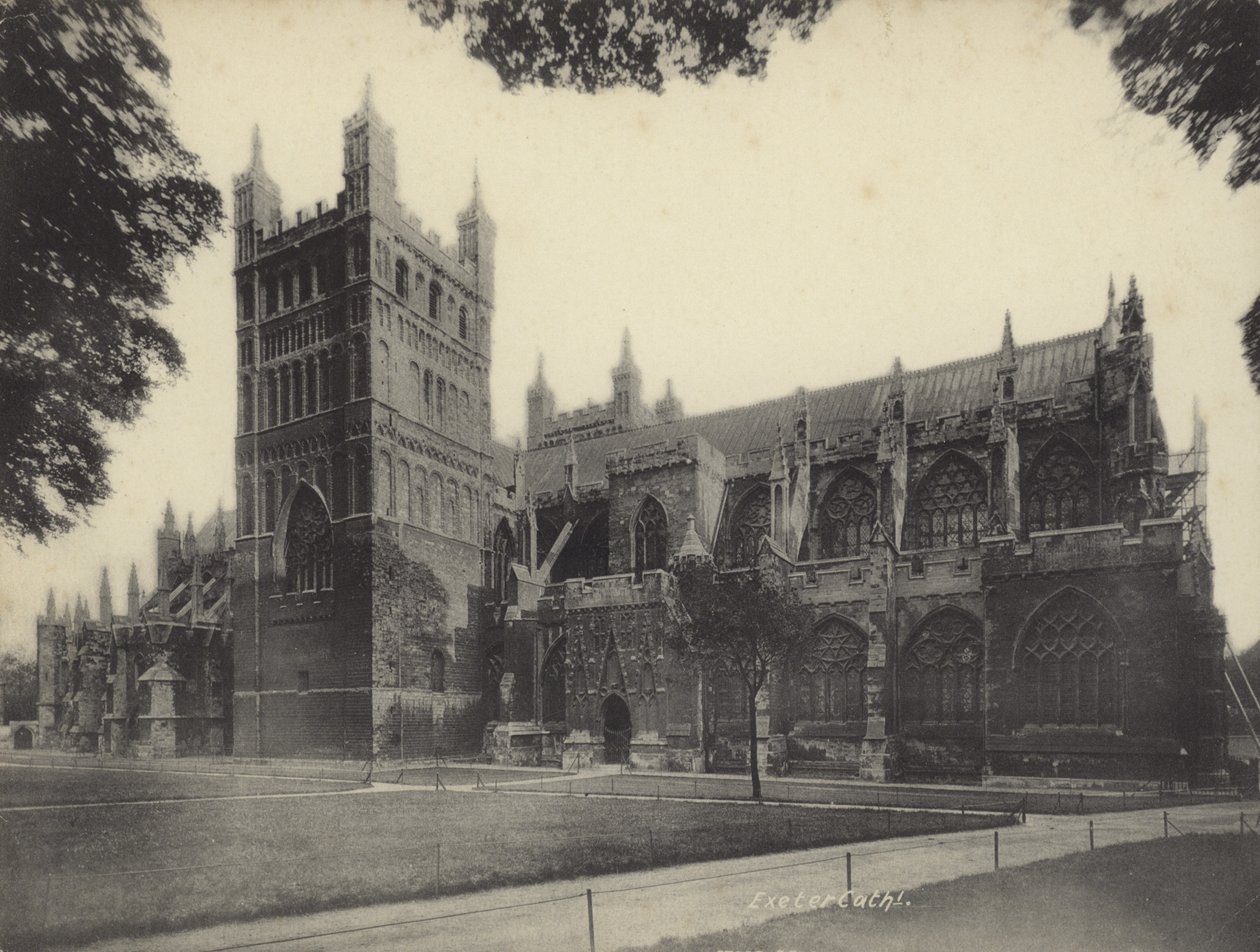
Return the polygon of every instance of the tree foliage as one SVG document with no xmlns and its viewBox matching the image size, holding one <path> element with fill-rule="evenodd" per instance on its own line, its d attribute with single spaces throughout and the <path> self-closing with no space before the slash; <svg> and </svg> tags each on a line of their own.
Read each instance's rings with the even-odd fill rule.
<svg viewBox="0 0 1260 952">
<path fill-rule="evenodd" d="M 782 573 L 772 566 L 716 574 L 711 565 L 701 564 L 678 569 L 679 589 L 683 616 L 673 640 L 675 649 L 685 658 L 698 664 L 706 673 L 738 678 L 748 698 L 749 755 L 754 799 L 761 796 L 757 743 L 756 700 L 772 673 L 783 671 L 788 661 L 797 656 L 811 636 L 810 614 Z"/>
<path fill-rule="evenodd" d="M 23 658 L 12 652 L 0 653 L 0 682 L 4 682 L 4 707 L 0 718 L 5 722 L 20 720 L 32 720 L 36 719 L 37 696 L 36 661 L 32 658 Z"/>
<path fill-rule="evenodd" d="M 1161 117 L 1182 134 L 1202 163 L 1210 159 L 1226 136 L 1236 136 L 1228 180 L 1233 188 L 1260 180 L 1260 5 L 1253 0 L 1178 0 L 1153 8 L 1147 3 L 1131 14 L 1123 0 L 1072 0 L 1071 21 L 1078 28 L 1095 19 L 1113 31 L 1117 41 L 1111 55 L 1128 101 L 1138 110 Z"/>
<path fill-rule="evenodd" d="M 762 3 L 733 3 L 723 0 L 664 2 L 648 0 L 586 0 L 570 3 L 506 0 L 408 0 L 423 23 L 436 29 L 452 23 L 462 31 L 468 54 L 492 67 L 507 90 L 530 85 L 572 88 L 588 93 L 615 86 L 629 86 L 659 93 L 670 78 L 677 77 L 705 83 L 725 72 L 754 77 L 764 76 L 771 45 L 782 31 L 804 40 L 833 7 L 835 0 L 768 0 Z"/>
<path fill-rule="evenodd" d="M 154 315 L 167 304 L 166 290 L 175 266 L 207 242 L 222 218 L 222 197 L 203 175 L 197 157 L 182 145 L 159 95 L 169 78 L 169 63 L 159 47 L 159 28 L 138 0 L 19 0 L 4 5 L 0 19 L 0 134 L 8 179 L 0 190 L 0 456 L 0 532 L 17 542 L 28 536 L 40 541 L 71 528 L 88 510 L 108 496 L 106 426 L 134 422 L 162 377 L 182 371 L 184 359 L 176 338 Z"/>
<path fill-rule="evenodd" d="M 1071 21 L 1078 28 L 1096 20 L 1117 39 L 1111 59 L 1120 76 L 1126 98 L 1135 108 L 1164 119 L 1183 136 L 1201 163 L 1209 161 L 1223 141 L 1234 137 L 1228 181 L 1233 188 L 1260 181 L 1260 4 L 1253 0 L 1178 0 L 1152 8 L 1147 5 L 1131 13 L 1124 0 L 1072 0 Z M 1244 353 L 1254 387 L 1260 392 L 1260 296 L 1241 319 Z"/>
</svg>

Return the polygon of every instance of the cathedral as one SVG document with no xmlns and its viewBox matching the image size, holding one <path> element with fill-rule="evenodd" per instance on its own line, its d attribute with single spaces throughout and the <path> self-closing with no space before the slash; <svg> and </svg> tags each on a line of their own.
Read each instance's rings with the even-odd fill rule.
<svg viewBox="0 0 1260 952">
<path fill-rule="evenodd" d="M 368 97 L 344 124 L 343 187 L 335 201 L 285 215 L 256 132 L 249 166 L 234 182 L 238 422 L 236 538 L 215 550 L 217 644 L 225 645 L 219 685 L 227 701 L 219 727 L 192 730 L 180 753 L 222 744 L 237 756 L 380 759 L 482 756 L 496 763 L 580 766 L 610 762 L 675 771 L 748 770 L 750 721 L 756 722 L 760 765 L 777 774 L 972 783 L 1001 776 L 1218 780 L 1224 767 L 1223 619 L 1214 608 L 1202 489 L 1206 441 L 1198 420 L 1191 452 L 1170 455 L 1152 392 L 1152 348 L 1137 283 L 1108 294 L 1101 322 L 1056 340 L 1017 344 L 1008 314 L 989 351 L 967 360 L 876 377 L 710 414 L 687 416 L 672 389 L 649 406 L 627 332 L 607 401 L 560 413 L 541 366 L 527 394 L 527 439 L 513 448 L 493 439 L 489 390 L 495 311 L 495 228 L 476 183 L 449 245 L 397 200 L 393 135 Z M 725 573 L 773 559 L 814 618 L 811 647 L 775 673 L 754 704 L 734 685 L 679 658 L 673 647 L 679 558 L 708 560 Z M 104 626 L 105 654 L 175 609 L 165 601 Z M 208 575 L 195 546 L 180 571 Z"/>
</svg>

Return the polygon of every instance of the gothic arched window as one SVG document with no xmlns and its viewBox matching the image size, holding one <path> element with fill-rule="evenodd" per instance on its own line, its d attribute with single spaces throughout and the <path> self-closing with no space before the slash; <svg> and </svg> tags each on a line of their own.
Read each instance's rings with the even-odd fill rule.
<svg viewBox="0 0 1260 952">
<path fill-rule="evenodd" d="M 428 475 L 423 469 L 417 468 L 414 473 L 414 487 L 413 506 L 414 518 L 418 525 L 429 526 L 428 493 Z"/>
<path fill-rule="evenodd" d="M 504 596 L 510 566 L 515 557 L 515 546 L 512 534 L 506 519 L 502 519 L 496 529 L 493 542 L 492 587 L 501 601 Z"/>
<path fill-rule="evenodd" d="M 1025 626 L 1016 654 L 1022 720 L 1027 724 L 1094 728 L 1120 724 L 1118 661 L 1119 633 L 1114 623 L 1095 600 L 1071 587 L 1058 593 L 1040 607 Z"/>
<path fill-rule="evenodd" d="M 585 561 L 584 577 L 593 578 L 607 575 L 609 570 L 609 528 L 607 512 L 605 509 L 590 522 L 583 533 L 580 551 Z"/>
<path fill-rule="evenodd" d="M 293 593 L 326 590 L 333 588 L 332 563 L 332 529 L 329 514 L 322 500 L 308 484 L 302 483 L 297 488 L 288 511 L 284 544 L 285 568 L 288 592 Z"/>
<path fill-rule="evenodd" d="M 395 476 L 392 459 L 388 452 L 382 451 L 379 455 L 378 478 L 377 492 L 379 501 L 383 504 L 383 514 L 387 516 L 394 516 L 396 509 L 396 499 Z"/>
<path fill-rule="evenodd" d="M 408 265 L 401 259 L 397 259 L 395 266 L 395 289 L 396 295 L 404 300 L 407 299 L 410 286 L 410 278 Z"/>
<path fill-rule="evenodd" d="M 946 723 L 975 722 L 981 719 L 981 680 L 983 668 L 983 645 L 981 627 L 974 617 L 956 608 L 946 607 L 933 612 L 925 618 L 913 635 L 906 653 L 903 670 L 902 721 L 908 723 Z"/>
<path fill-rule="evenodd" d="M 833 616 L 818 624 L 813 642 L 800 660 L 798 671 L 796 719 L 820 722 L 860 722 L 866 718 L 862 681 L 867 658 L 867 638 L 853 623 Z"/>
<path fill-rule="evenodd" d="M 430 661 L 430 686 L 432 691 L 438 693 L 445 692 L 445 665 L 446 661 L 445 656 L 440 649 L 434 649 Z"/>
<path fill-rule="evenodd" d="M 435 323 L 440 323 L 441 315 L 441 304 L 442 290 L 440 285 L 435 281 L 430 283 L 428 294 L 428 313 L 429 319 Z"/>
<path fill-rule="evenodd" d="M 411 475 L 411 470 L 408 461 L 400 459 L 397 464 L 397 476 L 395 481 L 397 497 L 398 513 L 400 520 L 410 522 L 414 521 Z"/>
<path fill-rule="evenodd" d="M 368 397 L 369 391 L 368 348 L 366 338 L 362 335 L 357 335 L 351 340 L 352 362 L 351 371 L 353 386 L 353 393 L 355 398 Z"/>
<path fill-rule="evenodd" d="M 360 234 L 354 236 L 351 240 L 351 267 L 353 275 L 361 275 L 367 273 L 369 266 L 369 255 L 366 237 Z"/>
<path fill-rule="evenodd" d="M 1079 445 L 1063 437 L 1050 440 L 1038 453 L 1024 479 L 1025 493 L 1022 507 L 1026 529 L 1030 531 L 1061 529 L 1097 524 L 1098 518 L 1094 466 Z"/>
<path fill-rule="evenodd" d="M 238 534 L 244 536 L 254 534 L 254 508 L 255 504 L 253 482 L 251 476 L 247 473 L 242 474 L 237 504 L 238 518 Z"/>
<path fill-rule="evenodd" d="M 464 340 L 468 339 L 468 317 L 466 308 L 461 306 L 459 310 L 458 329 L 460 338 Z"/>
<path fill-rule="evenodd" d="M 641 504 L 633 526 L 633 566 L 636 577 L 646 571 L 665 568 L 668 549 L 668 533 L 665 513 L 660 503 L 653 496 L 647 496 Z"/>
<path fill-rule="evenodd" d="M 241 378 L 240 392 L 241 396 L 241 433 L 251 432 L 254 428 L 254 395 L 252 378 L 247 375 Z"/>
<path fill-rule="evenodd" d="M 422 418 L 425 422 L 432 423 L 433 419 L 433 375 L 431 370 L 427 369 L 423 372 L 422 396 L 423 408 L 423 416 Z"/>
<path fill-rule="evenodd" d="M 948 452 L 939 459 L 919 482 L 913 498 L 911 526 L 914 532 L 911 548 L 928 549 L 978 545 L 979 535 L 987 517 L 987 489 L 984 475 L 976 463 L 957 452 Z"/>
<path fill-rule="evenodd" d="M 748 567 L 754 564 L 761 538 L 771 532 L 770 505 L 770 495 L 768 486 L 760 485 L 750 490 L 740 501 L 732 516 L 728 539 L 727 564 L 732 567 Z"/>
<path fill-rule="evenodd" d="M 821 553 L 823 558 L 840 558 L 864 554 L 873 530 L 876 516 L 876 495 L 873 485 L 866 477 L 854 470 L 839 475 L 829 487 L 820 510 Z"/>
<path fill-rule="evenodd" d="M 371 508 L 371 488 L 372 478 L 370 457 L 366 446 L 358 445 L 355 450 L 352 480 L 353 512 L 369 512 Z"/>
<path fill-rule="evenodd" d="M 277 509 L 276 504 L 276 479 L 274 474 L 270 469 L 264 472 L 263 481 L 263 532 L 274 532 Z"/>
</svg>

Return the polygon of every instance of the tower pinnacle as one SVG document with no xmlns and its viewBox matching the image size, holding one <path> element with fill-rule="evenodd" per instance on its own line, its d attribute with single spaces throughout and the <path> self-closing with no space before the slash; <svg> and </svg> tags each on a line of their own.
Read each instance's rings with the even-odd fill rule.
<svg viewBox="0 0 1260 952">
<path fill-rule="evenodd" d="M 1015 363 L 1015 347 L 1013 339 L 1012 320 L 1011 313 L 1008 308 L 1005 313 L 1003 334 L 1000 353 L 1004 366 Z"/>
<path fill-rule="evenodd" d="M 263 172 L 262 142 L 259 124 L 255 123 L 252 130 L 251 147 L 251 155 L 249 167 L 249 171 L 259 172 Z"/>
</svg>

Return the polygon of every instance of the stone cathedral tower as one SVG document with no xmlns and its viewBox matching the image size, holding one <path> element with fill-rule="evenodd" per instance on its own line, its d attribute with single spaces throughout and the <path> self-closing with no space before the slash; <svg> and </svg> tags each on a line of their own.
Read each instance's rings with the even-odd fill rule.
<svg viewBox="0 0 1260 952">
<path fill-rule="evenodd" d="M 238 365 L 238 578 L 232 606 L 240 623 L 235 652 L 236 753 L 244 755 L 407 756 L 476 749 L 485 719 L 480 611 L 492 514 L 505 506 L 494 462 L 511 456 L 491 442 L 489 391 L 495 231 L 474 175 L 472 199 L 457 221 L 457 240 L 448 246 L 397 199 L 394 136 L 372 103 L 370 81 L 359 108 L 344 123 L 344 188 L 335 201 L 283 215 L 279 189 L 263 169 L 261 139 L 255 131 L 250 165 L 235 181 Z"/>
</svg>

